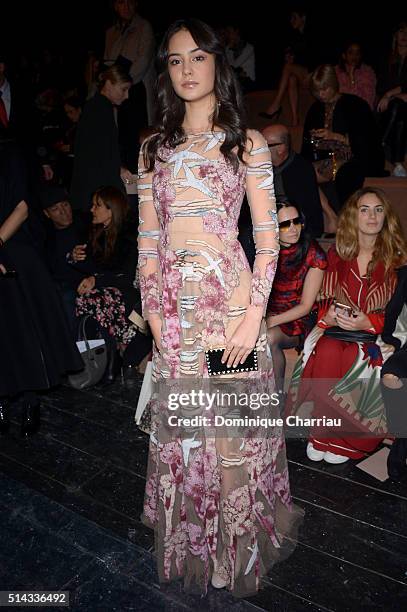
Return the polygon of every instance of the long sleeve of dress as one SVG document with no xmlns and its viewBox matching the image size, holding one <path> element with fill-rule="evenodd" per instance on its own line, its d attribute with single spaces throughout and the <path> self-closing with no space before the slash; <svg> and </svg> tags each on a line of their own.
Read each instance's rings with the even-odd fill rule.
<svg viewBox="0 0 407 612">
<path fill-rule="evenodd" d="M 144 164 L 142 148 L 139 158 L 139 177 L 137 185 L 139 201 L 139 225 L 138 248 L 139 254 L 138 265 L 140 289 L 142 301 L 142 313 L 145 320 L 148 320 L 150 314 L 158 314 L 160 311 L 158 277 L 158 256 L 157 251 L 159 235 L 159 222 L 154 203 L 152 189 L 152 172 L 147 172 Z"/>
<path fill-rule="evenodd" d="M 335 298 L 335 291 L 338 280 L 337 266 L 339 257 L 336 251 L 335 247 L 331 247 L 328 252 L 327 257 L 327 266 L 319 294 L 317 299 L 318 305 L 318 313 L 317 317 L 318 321 L 317 325 L 320 327 L 325 329 L 329 326 L 324 322 L 324 317 Z"/>
<path fill-rule="evenodd" d="M 273 181 L 273 171 L 270 153 L 266 141 L 257 131 L 249 131 L 248 137 L 252 142 L 251 148 L 247 158 L 247 168 L 246 191 L 251 213 L 253 225 L 253 233 L 256 249 L 256 255 L 253 268 L 250 299 L 251 306 L 262 309 L 263 315 L 265 315 L 268 300 L 276 270 L 279 250 L 279 237 Z"/>
</svg>

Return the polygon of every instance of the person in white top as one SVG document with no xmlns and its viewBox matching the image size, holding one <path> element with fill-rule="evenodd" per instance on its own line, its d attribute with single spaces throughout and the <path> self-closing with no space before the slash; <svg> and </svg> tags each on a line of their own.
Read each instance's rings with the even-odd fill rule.
<svg viewBox="0 0 407 612">
<path fill-rule="evenodd" d="M 227 48 L 226 52 L 229 63 L 235 70 L 241 84 L 244 90 L 251 89 L 255 82 L 255 51 L 253 45 L 242 39 L 239 27 L 232 25 L 227 25 L 225 29 L 225 33 Z"/>
<path fill-rule="evenodd" d="M 117 22 L 106 31 L 104 61 L 128 61 L 128 69 L 134 85 L 142 82 L 145 88 L 146 96 L 148 123 L 152 125 L 154 118 L 154 91 L 155 74 L 154 65 L 155 43 L 153 31 L 150 23 L 137 13 L 138 5 L 137 0 L 115 0 L 113 5 L 117 16 Z"/>
</svg>

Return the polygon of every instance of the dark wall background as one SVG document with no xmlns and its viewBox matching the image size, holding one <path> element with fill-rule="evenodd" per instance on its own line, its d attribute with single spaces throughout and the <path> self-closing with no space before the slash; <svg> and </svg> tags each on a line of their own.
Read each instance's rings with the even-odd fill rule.
<svg viewBox="0 0 407 612">
<path fill-rule="evenodd" d="M 109 0 L 46 0 L 29 2 L 8 0 L 2 4 L 2 15 L 0 25 L 0 44 L 12 59 L 23 50 L 28 56 L 38 54 L 42 48 L 48 47 L 65 56 L 64 70 L 75 73 L 89 49 L 100 51 L 103 47 L 104 30 L 111 23 L 113 14 Z M 258 82 L 260 88 L 268 88 L 275 84 L 280 70 L 289 14 L 292 3 L 281 1 L 277 3 L 258 1 L 205 0 L 201 3 L 182 0 L 166 0 L 159 2 L 139 0 L 139 12 L 151 21 L 156 32 L 158 40 L 168 24 L 175 18 L 193 15 L 201 18 L 216 26 L 232 20 L 240 24 L 246 38 L 255 45 L 256 51 Z M 373 7 L 373 3 L 344 0 L 336 2 L 303 2 L 309 11 L 324 61 L 335 61 L 343 40 L 355 37 L 363 43 L 366 60 L 376 67 L 389 48 L 392 30 L 399 19 L 407 15 L 407 9 L 398 9 L 391 5 L 382 10 Z"/>
</svg>

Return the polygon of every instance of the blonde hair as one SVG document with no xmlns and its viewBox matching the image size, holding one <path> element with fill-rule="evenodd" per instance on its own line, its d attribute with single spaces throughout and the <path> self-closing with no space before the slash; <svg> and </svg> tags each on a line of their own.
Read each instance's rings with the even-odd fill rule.
<svg viewBox="0 0 407 612">
<path fill-rule="evenodd" d="M 359 253 L 358 204 L 361 198 L 366 194 L 374 194 L 380 201 L 384 209 L 384 222 L 383 227 L 376 238 L 373 255 L 368 267 L 368 279 L 378 262 L 383 262 L 386 272 L 393 273 L 394 269 L 407 261 L 407 245 L 403 235 L 401 224 L 398 216 L 392 208 L 388 199 L 383 191 L 374 187 L 363 187 L 350 196 L 340 214 L 336 238 L 336 249 L 340 257 L 345 260 L 351 260 L 357 257 Z"/>
<path fill-rule="evenodd" d="M 98 77 L 98 87 L 99 91 L 102 89 L 108 80 L 114 85 L 118 83 L 132 83 L 132 79 L 126 70 L 122 65 L 118 64 L 112 64 L 111 66 L 105 67 L 100 73 Z"/>
<path fill-rule="evenodd" d="M 334 66 L 329 64 L 322 64 L 315 69 L 311 76 L 311 89 L 313 93 L 317 92 L 321 89 L 326 89 L 324 88 L 330 87 L 334 89 L 336 94 L 339 90 L 339 85 L 336 72 Z"/>
</svg>

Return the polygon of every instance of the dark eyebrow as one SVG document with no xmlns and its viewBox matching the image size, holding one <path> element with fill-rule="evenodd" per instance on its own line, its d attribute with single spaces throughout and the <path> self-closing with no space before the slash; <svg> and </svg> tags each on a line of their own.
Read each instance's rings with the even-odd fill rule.
<svg viewBox="0 0 407 612">
<path fill-rule="evenodd" d="M 192 50 L 187 53 L 193 53 L 197 51 L 202 51 L 202 49 L 200 48 L 196 48 Z M 183 54 L 177 53 L 172 53 L 168 56 L 169 58 L 173 56 L 179 56 Z"/>
</svg>

